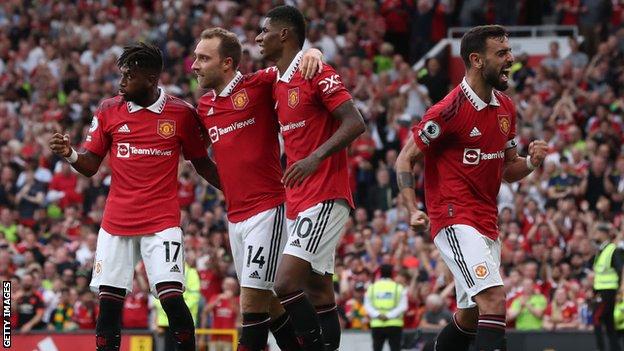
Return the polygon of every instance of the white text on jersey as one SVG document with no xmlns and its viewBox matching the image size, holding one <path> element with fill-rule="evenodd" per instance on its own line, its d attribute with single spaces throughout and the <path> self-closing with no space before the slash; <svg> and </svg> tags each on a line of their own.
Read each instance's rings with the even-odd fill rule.
<svg viewBox="0 0 624 351">
<path fill-rule="evenodd" d="M 236 130 L 244 128 L 251 125 L 255 124 L 255 117 L 253 117 L 241 122 L 235 122 L 224 128 L 219 128 L 216 126 L 210 128 L 208 132 L 212 142 L 217 142 L 221 136 Z"/>
</svg>

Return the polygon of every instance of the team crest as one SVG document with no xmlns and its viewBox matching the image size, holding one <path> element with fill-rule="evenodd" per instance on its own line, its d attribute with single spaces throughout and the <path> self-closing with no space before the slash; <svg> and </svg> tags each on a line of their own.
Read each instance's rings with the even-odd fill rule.
<svg viewBox="0 0 624 351">
<path fill-rule="evenodd" d="M 244 88 L 242 90 L 233 95 L 231 99 L 232 99 L 232 103 L 234 107 L 234 108 L 239 110 L 244 109 L 247 105 L 249 101 L 249 99 Z"/>
<path fill-rule="evenodd" d="M 489 271 L 485 262 L 483 262 L 473 266 L 473 270 L 475 274 L 475 276 L 479 279 L 484 279 L 489 275 Z"/>
<path fill-rule="evenodd" d="M 510 119 L 508 115 L 498 115 L 499 128 L 504 135 L 508 135 L 509 132 L 511 128 L 511 124 Z"/>
<path fill-rule="evenodd" d="M 158 120 L 158 125 L 157 132 L 161 137 L 166 139 L 171 137 L 176 134 L 175 133 L 175 125 L 176 127 L 175 121 L 171 120 Z"/>
<path fill-rule="evenodd" d="M 288 103 L 289 107 L 294 108 L 296 107 L 299 101 L 299 88 L 288 89 Z"/>
<path fill-rule="evenodd" d="M 101 261 L 97 261 L 94 268 L 95 274 L 95 275 L 99 275 L 100 274 L 102 270 L 102 266 Z"/>
</svg>

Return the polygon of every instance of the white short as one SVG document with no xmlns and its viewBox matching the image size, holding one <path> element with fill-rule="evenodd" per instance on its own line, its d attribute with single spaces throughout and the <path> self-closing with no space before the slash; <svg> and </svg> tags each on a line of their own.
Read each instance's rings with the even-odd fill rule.
<svg viewBox="0 0 624 351">
<path fill-rule="evenodd" d="M 156 233 L 152 235 L 128 236 L 111 235 L 102 228 L 99 230 L 93 270 L 93 275 L 90 286 L 96 293 L 101 285 L 105 285 L 120 288 L 125 288 L 128 292 L 132 291 L 134 271 L 139 260 L 143 259 L 152 294 L 156 294 L 156 283 L 169 281 L 180 282 L 184 287 L 184 249 L 181 229 L 177 227 L 172 227 Z"/>
<path fill-rule="evenodd" d="M 275 276 L 287 238 L 287 230 L 285 220 L 285 209 L 283 204 L 277 207 L 264 211 L 240 222 L 234 223 L 230 222 L 228 227 L 230 243 L 232 250 L 235 267 L 241 286 L 266 290 L 272 290 L 274 284 Z"/>
<path fill-rule="evenodd" d="M 328 200 L 300 212 L 295 220 L 287 220 L 289 237 L 288 242 L 283 253 L 298 257 L 309 262 L 313 270 L 319 274 L 333 274 L 334 270 L 335 254 L 336 245 L 339 241 L 350 212 L 350 208 L 346 201 L 339 199 L 334 200 Z"/>
<path fill-rule="evenodd" d="M 476 306 L 473 297 L 482 291 L 490 287 L 504 285 L 499 271 L 501 254 L 501 245 L 500 240 L 494 241 L 478 232 L 474 227 L 461 224 L 456 224 L 444 228 L 436 235 L 434 242 L 455 279 L 455 284 L 457 303 L 458 308 L 471 308 Z"/>
</svg>

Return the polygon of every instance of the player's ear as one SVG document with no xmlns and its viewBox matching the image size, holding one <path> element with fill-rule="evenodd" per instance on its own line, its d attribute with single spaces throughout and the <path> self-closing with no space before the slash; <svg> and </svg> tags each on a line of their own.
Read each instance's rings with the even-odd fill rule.
<svg viewBox="0 0 624 351">
<path fill-rule="evenodd" d="M 282 42 L 286 41 L 290 33 L 290 29 L 287 27 L 283 27 L 280 31 L 280 41 Z"/>
<path fill-rule="evenodd" d="M 234 69 L 233 64 L 233 59 L 230 57 L 226 57 L 222 62 L 223 68 L 225 69 L 229 66 L 233 69 Z"/>
<path fill-rule="evenodd" d="M 483 67 L 483 59 L 479 53 L 474 52 L 469 55 L 470 62 L 472 67 L 479 69 Z"/>
</svg>

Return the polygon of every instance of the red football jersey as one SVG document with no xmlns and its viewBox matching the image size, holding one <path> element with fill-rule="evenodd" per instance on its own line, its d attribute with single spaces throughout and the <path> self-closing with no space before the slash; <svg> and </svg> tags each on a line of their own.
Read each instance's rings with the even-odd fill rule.
<svg viewBox="0 0 624 351">
<path fill-rule="evenodd" d="M 280 76 L 274 88 L 275 106 L 278 116 L 281 130 L 284 140 L 288 166 L 308 156 L 332 136 L 341 123 L 330 113 L 352 97 L 343 84 L 341 78 L 331 66 L 324 64 L 322 72 L 310 80 L 305 80 L 301 75 L 298 68 L 302 57 L 301 51 L 294 59 L 288 69 Z M 301 212 L 321 202 L 331 199 L 344 199 L 353 207 L 353 200 L 349 184 L 346 148 L 331 155 L 320 164 L 316 172 L 306 179 L 300 186 L 286 189 L 287 207 L 287 218 L 294 219 Z"/>
<path fill-rule="evenodd" d="M 230 299 L 219 299 L 213 308 L 212 313 L 213 318 L 211 328 L 216 329 L 233 329 L 237 327 L 238 311 L 239 297 L 235 297 Z M 211 337 L 211 341 L 231 341 L 231 337 L 223 335 L 216 335 Z M 214 302 L 219 298 L 216 296 L 209 302 Z"/>
<path fill-rule="evenodd" d="M 119 96 L 103 101 L 94 117 L 83 147 L 103 158 L 108 153 L 110 157 L 109 163 L 112 173 L 111 189 L 107 199 L 101 226 L 108 232 L 117 235 L 146 235 L 180 225 L 180 211 L 177 196 L 178 185 L 177 180 L 179 157 L 181 148 L 186 159 L 194 159 L 208 156 L 205 144 L 200 135 L 194 108 L 182 100 L 168 95 L 161 90 L 159 99 L 152 105 L 146 108 L 125 101 Z"/>
<path fill-rule="evenodd" d="M 466 224 L 474 227 L 482 234 L 494 240 L 498 239 L 497 214 L 497 196 L 501 183 L 506 149 L 515 147 L 516 123 L 516 114 L 514 105 L 510 98 L 498 91 L 494 91 L 489 105 L 482 101 L 464 80 L 441 101 L 429 109 L 421 122 L 412 129 L 414 140 L 425 156 L 425 197 L 433 237 L 444 227 L 454 224 Z"/>
<path fill-rule="evenodd" d="M 280 161 L 280 152 L 278 135 L 279 127 L 273 106 L 272 87 L 276 77 L 276 68 L 271 68 L 244 76 L 239 72 L 218 96 L 213 90 L 200 98 L 198 109 L 200 118 L 211 140 L 214 156 L 225 197 L 229 222 L 239 222 L 259 213 L 282 204 L 285 200 L 284 188 L 281 182 L 282 172 Z"/>
</svg>

